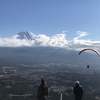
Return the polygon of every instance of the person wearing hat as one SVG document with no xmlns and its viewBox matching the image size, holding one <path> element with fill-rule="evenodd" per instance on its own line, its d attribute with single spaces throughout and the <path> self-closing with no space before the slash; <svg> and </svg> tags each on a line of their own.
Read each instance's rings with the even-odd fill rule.
<svg viewBox="0 0 100 100">
<path fill-rule="evenodd" d="M 75 100 L 82 100 L 83 94 L 83 90 L 82 86 L 81 86 L 79 81 L 76 81 L 76 85 L 73 90 L 75 96 Z"/>
<path fill-rule="evenodd" d="M 39 100 L 46 100 L 46 99 L 48 96 L 48 87 L 44 79 L 41 79 L 41 83 L 39 87 L 38 86 L 38 91 L 36 99 Z"/>
</svg>

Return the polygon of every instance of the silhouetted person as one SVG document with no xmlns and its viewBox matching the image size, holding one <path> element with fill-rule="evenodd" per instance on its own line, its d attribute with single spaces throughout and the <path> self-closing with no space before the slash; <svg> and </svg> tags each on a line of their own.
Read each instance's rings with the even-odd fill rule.
<svg viewBox="0 0 100 100">
<path fill-rule="evenodd" d="M 48 85 L 47 87 L 46 83 L 44 79 L 41 79 L 41 83 L 39 87 L 38 88 L 37 98 L 36 96 L 37 100 L 46 100 L 46 99 L 48 96 Z"/>
<path fill-rule="evenodd" d="M 83 89 L 79 82 L 80 81 L 76 81 L 76 86 L 75 86 L 73 91 L 75 96 L 75 100 L 82 100 L 83 94 Z"/>
</svg>

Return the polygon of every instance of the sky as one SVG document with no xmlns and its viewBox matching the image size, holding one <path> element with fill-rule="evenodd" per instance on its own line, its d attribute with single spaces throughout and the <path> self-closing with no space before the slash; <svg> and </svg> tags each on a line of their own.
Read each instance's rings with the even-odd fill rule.
<svg viewBox="0 0 100 100">
<path fill-rule="evenodd" d="M 99 29 L 100 23 L 100 0 L 56 0 L 0 0 L 0 41 L 4 41 L 5 38 L 13 38 L 11 37 L 22 31 L 29 31 L 35 34 L 36 35 L 44 34 L 45 36 L 50 38 L 54 36 L 57 36 L 57 34 L 64 34 L 64 39 L 67 41 L 74 41 L 75 39 L 81 41 L 80 44 L 90 44 L 94 47 L 97 42 L 98 46 L 97 49 L 99 48 L 100 40 L 100 27 Z M 72 43 L 74 44 L 78 43 L 76 41 Z M 2 43 L 3 46 L 3 42 L 1 42 L 0 44 Z"/>
</svg>

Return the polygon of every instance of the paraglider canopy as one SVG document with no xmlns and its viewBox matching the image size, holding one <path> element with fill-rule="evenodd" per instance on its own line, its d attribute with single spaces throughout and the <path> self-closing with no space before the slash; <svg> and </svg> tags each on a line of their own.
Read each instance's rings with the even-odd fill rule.
<svg viewBox="0 0 100 100">
<path fill-rule="evenodd" d="M 87 48 L 82 50 L 79 52 L 79 55 L 83 52 L 87 50 L 90 50 L 94 52 L 99 56 L 100 56 L 100 53 L 96 50 L 91 48 Z"/>
</svg>

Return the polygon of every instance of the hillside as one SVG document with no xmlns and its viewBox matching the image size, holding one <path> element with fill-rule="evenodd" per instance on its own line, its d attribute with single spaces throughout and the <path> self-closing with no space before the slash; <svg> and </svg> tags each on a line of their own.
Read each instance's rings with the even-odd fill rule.
<svg viewBox="0 0 100 100">
<path fill-rule="evenodd" d="M 89 64 L 98 65 L 96 66 L 100 65 L 100 61 L 99 63 L 100 58 L 94 53 L 92 54 L 93 53 L 84 52 L 80 55 L 78 55 L 79 51 L 74 51 L 61 48 L 45 47 L 18 47 L 14 48 L 6 47 L 1 47 L 0 50 L 0 61 L 3 62 L 3 61 L 8 63 L 3 63 L 5 64 L 6 67 L 9 62 L 9 64 L 15 63 L 15 65 L 18 63 L 30 64 L 45 63 L 69 63 L 76 64 L 80 63 Z M 2 64 L 1 62 L 0 66 Z"/>
</svg>

